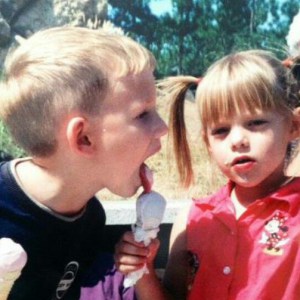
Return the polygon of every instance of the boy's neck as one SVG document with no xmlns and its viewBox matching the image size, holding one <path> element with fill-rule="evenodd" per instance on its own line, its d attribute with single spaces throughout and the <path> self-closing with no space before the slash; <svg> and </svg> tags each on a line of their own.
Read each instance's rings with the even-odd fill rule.
<svg viewBox="0 0 300 300">
<path fill-rule="evenodd" d="M 13 161 L 13 172 L 16 180 L 22 189 L 32 200 L 41 204 L 60 215 L 69 216 L 75 215 L 81 212 L 84 208 L 87 202 L 93 195 L 92 193 L 89 195 L 83 186 L 79 182 L 74 183 L 71 177 L 71 173 L 68 174 L 68 177 L 62 172 L 57 171 L 56 173 L 50 171 L 46 166 L 37 164 L 32 158 L 27 158 L 25 159 L 17 160 Z"/>
</svg>

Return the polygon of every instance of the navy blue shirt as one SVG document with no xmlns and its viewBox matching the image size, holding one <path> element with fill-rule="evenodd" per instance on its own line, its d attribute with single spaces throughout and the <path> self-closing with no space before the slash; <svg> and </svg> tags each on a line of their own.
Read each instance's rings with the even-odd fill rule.
<svg viewBox="0 0 300 300">
<path fill-rule="evenodd" d="M 26 196 L 15 180 L 10 170 L 10 162 L 0 164 L 0 238 L 7 237 L 22 245 L 27 254 L 28 259 L 20 277 L 15 283 L 8 299 L 13 300 L 49 300 L 63 299 L 72 300 L 79 299 L 81 277 L 98 255 L 101 249 L 103 228 L 105 223 L 105 213 L 101 204 L 96 198 L 90 199 L 83 214 L 75 218 L 60 218 L 44 210 Z"/>
</svg>

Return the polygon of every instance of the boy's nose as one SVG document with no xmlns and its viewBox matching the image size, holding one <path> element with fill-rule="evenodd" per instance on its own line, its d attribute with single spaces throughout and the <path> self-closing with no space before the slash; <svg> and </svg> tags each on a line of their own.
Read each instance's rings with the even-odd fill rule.
<svg viewBox="0 0 300 300">
<path fill-rule="evenodd" d="M 249 141 L 247 136 L 244 130 L 240 128 L 235 128 L 231 130 L 230 139 L 232 150 L 237 150 L 241 148 L 245 148 L 249 146 Z"/>
<path fill-rule="evenodd" d="M 155 129 L 155 137 L 159 138 L 167 134 L 168 132 L 168 128 L 166 124 L 162 118 L 157 114 Z"/>
</svg>

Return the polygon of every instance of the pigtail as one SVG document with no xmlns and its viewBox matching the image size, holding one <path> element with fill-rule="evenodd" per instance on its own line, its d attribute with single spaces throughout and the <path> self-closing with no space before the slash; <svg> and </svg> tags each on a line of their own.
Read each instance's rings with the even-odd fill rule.
<svg viewBox="0 0 300 300">
<path fill-rule="evenodd" d="M 289 58 L 285 59 L 282 63 L 288 70 L 287 77 L 287 92 L 288 104 L 292 111 L 294 111 L 296 107 L 300 107 L 300 55 L 293 58 Z M 286 168 L 294 159 L 298 155 L 299 151 L 299 137 L 289 143 L 286 156 L 285 163 Z"/>
<path fill-rule="evenodd" d="M 287 82 L 288 87 L 287 88 L 287 95 L 289 100 L 288 102 L 289 106 L 293 109 L 300 106 L 300 56 L 297 56 L 297 57 L 285 59 L 282 63 L 287 69 L 289 69 L 288 73 Z"/>
<path fill-rule="evenodd" d="M 194 181 L 194 175 L 192 165 L 191 153 L 187 139 L 186 128 L 184 117 L 184 102 L 186 93 L 190 87 L 198 83 L 200 79 L 190 76 L 179 76 L 175 77 L 170 77 L 158 82 L 157 85 L 164 97 L 171 103 L 169 121 L 169 135 L 173 142 L 173 146 L 177 168 L 179 174 L 180 182 L 185 188 L 189 187 Z"/>
</svg>

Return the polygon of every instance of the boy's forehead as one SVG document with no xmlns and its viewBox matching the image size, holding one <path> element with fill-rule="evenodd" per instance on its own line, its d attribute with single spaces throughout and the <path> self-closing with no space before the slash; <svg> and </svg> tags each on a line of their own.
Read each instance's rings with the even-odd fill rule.
<svg viewBox="0 0 300 300">
<path fill-rule="evenodd" d="M 125 76 L 113 78 L 111 84 L 112 88 L 112 92 L 117 94 L 122 93 L 129 93 L 142 92 L 144 91 L 145 93 L 155 89 L 155 80 L 153 74 L 151 70 L 147 70 L 140 73 L 134 74 L 136 73 L 132 73 Z"/>
<path fill-rule="evenodd" d="M 132 107 L 136 105 L 137 106 L 143 103 L 143 105 L 149 102 L 153 102 L 156 98 L 156 91 L 155 82 L 153 74 L 151 70 L 147 70 L 137 74 L 132 73 L 125 76 L 119 77 L 114 77 L 111 79 L 110 86 L 111 86 L 110 91 L 104 101 L 107 105 L 112 106 L 117 106 L 124 103 L 130 103 Z"/>
<path fill-rule="evenodd" d="M 142 81 L 147 81 L 148 85 L 150 80 L 154 82 L 154 75 L 152 70 L 150 69 L 146 69 L 141 72 L 135 73 L 132 72 L 125 75 L 120 76 L 119 77 L 117 73 L 112 76 L 112 77 L 116 84 L 120 83 L 123 84 L 134 84 L 139 83 Z"/>
</svg>

